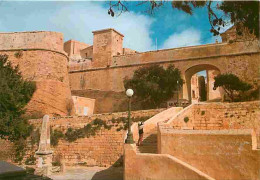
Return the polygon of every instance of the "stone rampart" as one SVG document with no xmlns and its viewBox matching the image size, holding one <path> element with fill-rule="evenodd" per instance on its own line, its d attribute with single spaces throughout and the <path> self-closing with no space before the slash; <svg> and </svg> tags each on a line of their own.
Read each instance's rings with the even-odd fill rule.
<svg viewBox="0 0 260 180">
<path fill-rule="evenodd" d="M 0 33 L 0 50 L 21 49 L 43 49 L 52 50 L 56 51 L 63 52 L 63 34 L 58 32 L 42 31 L 33 31 L 31 32 L 18 32 L 4 33 Z"/>
<path fill-rule="evenodd" d="M 232 129 L 252 129 L 260 127 L 260 101 L 252 101 L 250 102 L 224 103 L 203 103 L 193 104 L 189 106 L 175 116 L 166 123 L 175 129 L 186 129 L 209 130 Z"/>
<path fill-rule="evenodd" d="M 176 60 L 174 61 L 190 60 L 195 59 L 212 58 L 222 56 L 239 55 L 245 53 L 250 53 L 259 52 L 259 48 L 257 42 L 247 41 L 245 42 L 227 43 L 221 43 L 204 45 L 184 47 L 179 48 L 167 49 L 155 51 L 150 51 L 146 52 L 127 55 L 114 56 L 112 62 L 112 66 L 123 66 L 128 65 L 158 62 Z"/>
<path fill-rule="evenodd" d="M 260 162 L 260 150 L 252 150 L 252 139 L 251 134 L 252 130 L 177 130 L 169 127 L 159 126 L 158 139 L 158 149 L 160 154 L 169 154 L 187 163 L 215 179 L 252 179 L 259 180 L 260 176 L 259 172 Z"/>
<path fill-rule="evenodd" d="M 30 112 L 54 115 L 54 114 L 65 115 L 67 114 L 66 101 L 71 98 L 71 95 L 69 86 L 68 71 L 67 67 L 68 63 L 68 58 L 63 50 L 63 37 L 62 33 L 52 32 L 46 32 L 40 31 L 38 32 L 28 32 L 6 33 L 0 33 L 0 54 L 4 54 L 8 55 L 8 60 L 11 61 L 14 66 L 18 65 L 24 79 L 34 81 L 36 81 L 37 88 L 28 106 L 28 112 Z"/>
<path fill-rule="evenodd" d="M 126 132 L 123 130 L 116 130 L 123 124 L 116 124 L 109 130 L 103 128 L 99 131 L 93 136 L 78 139 L 74 142 L 69 142 L 64 140 L 60 140 L 58 146 L 53 148 L 54 156 L 61 156 L 62 160 L 68 165 L 75 165 L 98 166 L 110 166 L 116 163 L 120 158 L 123 154 L 123 146 Z M 55 118 L 50 118 L 50 125 L 54 131 L 54 129 L 63 131 L 65 133 L 68 128 L 78 129 L 83 127 L 97 118 L 101 119 L 105 121 L 110 125 L 112 118 L 116 119 L 122 117 L 127 117 L 128 113 L 126 112 L 119 112 L 121 113 L 116 113 L 96 114 L 92 116 L 65 117 Z M 132 117 L 151 117 L 165 109 L 153 109 L 155 110 L 132 111 Z M 30 120 L 30 123 L 37 127 L 41 126 L 42 119 L 38 119 L 34 120 Z"/>
<path fill-rule="evenodd" d="M 235 74 L 243 80 L 245 80 L 252 84 L 257 83 L 259 62 L 259 48 L 256 42 L 237 42 L 239 43 L 227 44 L 228 43 L 210 45 L 198 46 L 183 48 L 172 49 L 133 54 L 133 55 L 114 56 L 111 67 L 97 68 L 84 69 L 87 67 L 85 66 L 79 66 L 80 69 L 76 70 L 77 68 L 74 66 L 69 73 L 72 90 L 79 90 L 83 88 L 80 85 L 80 78 L 85 75 L 85 89 L 91 89 L 105 91 L 112 91 L 119 92 L 124 90 L 123 81 L 126 77 L 131 78 L 135 70 L 142 67 L 154 64 L 158 64 L 164 66 L 173 65 L 180 70 L 184 80 L 186 74 L 193 75 L 193 74 L 203 70 L 217 70 L 221 73 L 231 73 Z M 187 85 L 184 83 L 184 90 Z M 186 90 L 183 94 L 187 94 Z"/>
</svg>

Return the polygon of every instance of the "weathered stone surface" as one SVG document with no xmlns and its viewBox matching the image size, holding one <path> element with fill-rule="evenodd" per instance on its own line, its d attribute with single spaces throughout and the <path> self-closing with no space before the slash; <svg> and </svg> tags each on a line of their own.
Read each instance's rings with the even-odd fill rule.
<svg viewBox="0 0 260 180">
<path fill-rule="evenodd" d="M 70 67 L 70 84 L 73 90 L 92 90 L 121 92 L 124 91 L 123 80 L 131 77 L 136 69 L 154 64 L 165 66 L 173 65 L 180 70 L 185 83 L 181 92 L 181 97 L 185 99 L 191 99 L 190 78 L 196 73 L 203 70 L 213 70 L 222 73 L 232 73 L 254 85 L 256 85 L 259 77 L 258 71 L 259 63 L 259 47 L 257 41 L 242 41 L 231 43 L 220 43 L 204 45 L 161 50 L 155 51 L 150 51 L 141 53 L 125 54 L 122 50 L 122 39 L 118 38 L 122 35 L 110 29 L 95 32 L 94 34 L 93 55 L 92 61 L 86 62 L 73 63 Z M 210 80 L 208 90 L 209 94 L 208 99 L 219 97 L 218 91 L 211 91 L 212 80 Z M 80 81 L 83 75 L 85 79 L 84 87 L 80 86 Z M 107 103 L 104 97 L 104 103 Z"/>
<path fill-rule="evenodd" d="M 259 101 L 252 101 L 250 102 L 224 103 L 204 103 L 194 104 L 188 107 L 175 117 L 172 117 L 168 123 L 175 129 L 181 129 L 181 127 L 192 127 L 195 129 L 205 129 L 209 130 L 226 129 L 252 129 L 260 127 L 259 120 L 260 114 L 260 110 Z M 188 122 L 186 124 L 183 118 L 188 118 Z"/>
<path fill-rule="evenodd" d="M 160 132 L 158 137 L 160 149 L 159 153 L 164 154 L 169 154 L 189 164 L 212 177 L 215 179 L 259 179 L 260 151 L 252 150 L 252 143 L 251 130 L 178 130 L 171 128 L 167 128 L 159 127 Z"/>
<path fill-rule="evenodd" d="M 40 175 L 47 176 L 51 174 L 52 166 L 52 153 L 53 153 L 50 147 L 50 128 L 49 117 L 50 116 L 46 115 L 43 117 L 42 124 L 41 133 L 39 145 L 39 149 L 38 150 L 35 154 L 36 154 L 37 162 L 37 166 L 35 174 Z"/>
<path fill-rule="evenodd" d="M 53 152 L 53 156 L 60 156 L 62 161 L 69 166 L 75 165 L 96 166 L 110 166 L 116 163 L 123 154 L 123 146 L 126 132 L 124 130 L 118 131 L 117 130 L 122 124 L 116 124 L 109 130 L 103 128 L 94 136 L 83 138 L 78 139 L 74 142 L 70 143 L 64 140 L 60 140 L 58 146 L 54 148 L 52 148 Z M 128 113 L 126 112 L 122 112 L 118 113 L 96 114 L 92 116 L 84 116 L 76 117 L 78 116 L 70 117 L 50 118 L 50 125 L 54 131 L 54 129 L 63 131 L 65 133 L 69 127 L 74 129 L 81 128 L 92 121 L 97 118 L 101 119 L 111 124 L 112 118 L 116 119 L 120 117 L 127 117 Z M 142 117 L 152 116 L 164 110 L 165 109 L 156 109 L 152 110 L 132 111 L 132 117 Z M 41 119 L 36 120 L 30 120 L 30 123 L 37 127 L 41 126 Z M 154 119 L 150 122 L 155 126 L 156 122 Z M 149 129 L 148 125 L 146 129 Z"/>
<path fill-rule="evenodd" d="M 14 66 L 18 65 L 24 79 L 36 81 L 37 89 L 32 99 L 27 108 L 29 113 L 41 113 L 65 115 L 67 114 L 66 105 L 66 99 L 71 98 L 70 87 L 69 89 L 68 71 L 67 67 L 68 63 L 68 58 L 63 50 L 63 36 L 61 33 L 51 32 L 21 32 L 19 33 L 0 33 L 0 54 L 5 54 L 9 56 L 8 60 L 11 61 Z M 16 56 L 18 52 L 21 56 Z"/>
<path fill-rule="evenodd" d="M 184 162 L 170 155 L 164 154 L 148 154 L 136 153 L 135 149 L 135 145 L 125 144 L 124 147 L 124 179 L 127 180 L 146 179 L 155 180 L 159 179 L 168 180 L 182 179 L 183 180 L 193 179 L 194 180 L 199 179 L 204 180 L 213 180 L 213 178 Z"/>
<path fill-rule="evenodd" d="M 50 129 L 49 116 L 47 115 L 46 114 L 43 118 L 42 123 L 41 133 L 40 137 L 39 148 L 37 152 L 36 153 L 36 154 L 41 155 L 51 154 L 52 152 L 50 148 Z"/>
</svg>

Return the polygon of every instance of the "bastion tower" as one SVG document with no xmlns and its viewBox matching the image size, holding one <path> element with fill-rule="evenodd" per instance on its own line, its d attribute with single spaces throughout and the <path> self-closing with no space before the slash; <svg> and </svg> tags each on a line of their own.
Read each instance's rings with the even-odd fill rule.
<svg viewBox="0 0 260 180">
<path fill-rule="evenodd" d="M 5 54 L 9 56 L 8 60 L 12 62 L 13 65 L 18 65 L 24 79 L 30 80 L 36 82 L 36 90 L 31 100 L 27 106 L 27 113 L 39 113 L 54 115 L 56 114 L 61 115 L 67 115 L 67 103 L 71 98 L 71 92 L 69 87 L 68 70 L 68 58 L 66 54 L 63 50 L 63 33 L 54 32 L 38 31 L 36 32 L 24 32 L 4 33 L 0 33 L 0 54 Z"/>
</svg>

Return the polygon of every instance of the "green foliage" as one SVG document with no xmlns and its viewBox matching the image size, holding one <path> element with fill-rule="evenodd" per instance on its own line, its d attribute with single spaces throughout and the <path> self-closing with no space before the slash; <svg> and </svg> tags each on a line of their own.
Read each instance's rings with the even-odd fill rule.
<svg viewBox="0 0 260 180">
<path fill-rule="evenodd" d="M 30 135 L 31 139 L 31 143 L 32 145 L 37 144 L 38 146 L 40 139 L 40 134 L 39 129 L 37 129 L 31 132 L 31 137 Z"/>
<path fill-rule="evenodd" d="M 16 162 L 20 162 L 22 161 L 25 154 L 24 148 L 25 150 L 26 146 L 26 142 L 25 139 L 21 138 L 20 140 L 14 142 L 15 148 L 15 154 L 14 161 Z"/>
<path fill-rule="evenodd" d="M 12 67 L 12 63 L 8 61 L 8 56 L 4 55 L 0 55 L 0 114 L 0 138 L 8 139 L 13 142 L 21 138 L 25 138 L 29 136 L 32 129 L 32 127 L 28 125 L 27 121 L 22 119 L 20 116 L 24 114 L 25 108 L 24 110 L 25 105 L 29 102 L 34 92 L 36 87 L 34 83 L 23 79 L 19 71 L 18 66 Z"/>
<path fill-rule="evenodd" d="M 186 123 L 189 121 L 189 117 L 185 117 L 184 120 L 185 124 Z"/>
<path fill-rule="evenodd" d="M 25 165 L 35 165 L 36 159 L 33 155 L 29 156 L 25 161 Z"/>
<path fill-rule="evenodd" d="M 32 174 L 33 175 L 35 171 L 35 169 L 30 167 L 27 167 L 26 165 L 26 173 L 28 174 Z"/>
<path fill-rule="evenodd" d="M 205 111 L 201 111 L 201 115 L 205 115 Z"/>
<path fill-rule="evenodd" d="M 210 31 L 214 36 L 219 35 L 223 27 L 228 27 L 231 23 L 236 25 L 237 34 L 241 36 L 241 31 L 245 26 L 249 31 L 249 32 L 255 35 L 259 40 L 259 1 L 255 0 L 251 1 L 221 1 L 217 2 L 209 1 L 180 1 L 172 0 L 171 5 L 173 9 L 177 9 L 191 15 L 194 13 L 196 8 L 205 7 L 207 14 L 204 14 L 208 17 L 211 28 Z M 119 16 L 123 12 L 129 11 L 131 7 L 122 1 L 111 1 L 110 6 L 109 4 L 108 14 L 114 17 L 115 12 L 119 10 Z M 156 12 L 155 9 L 162 7 L 164 5 L 170 5 L 170 3 L 166 1 L 156 1 L 146 1 L 146 3 L 137 3 L 138 6 L 143 5 L 147 12 L 152 14 Z"/>
<path fill-rule="evenodd" d="M 55 166 L 61 166 L 61 155 L 59 154 L 53 157 L 52 165 Z"/>
<path fill-rule="evenodd" d="M 164 69 L 162 66 L 156 65 L 151 65 L 153 66 L 144 67 L 140 68 L 135 71 L 133 76 L 132 79 L 125 79 L 124 82 L 125 89 L 131 88 L 135 91 L 134 95 L 142 104 L 144 108 L 156 108 L 160 106 L 160 104 L 168 100 L 173 97 L 174 91 L 178 90 L 177 89 L 177 82 L 178 80 L 180 86 L 182 86 L 183 82 L 180 71 L 178 69 L 171 65 L 166 68 L 168 69 Z"/>
<path fill-rule="evenodd" d="M 23 51 L 19 50 L 21 51 L 18 51 L 14 54 L 16 58 L 18 58 L 22 57 L 23 53 Z"/>
<path fill-rule="evenodd" d="M 230 97 L 231 101 L 234 101 L 236 97 L 238 97 L 242 95 L 240 94 L 251 89 L 252 87 L 251 85 L 247 83 L 240 80 L 236 75 L 232 74 L 220 74 L 213 79 L 215 79 L 214 86 L 214 90 L 218 87 L 222 87 L 229 97 Z"/>
<path fill-rule="evenodd" d="M 98 131 L 103 127 L 105 129 L 109 130 L 114 126 L 115 126 L 119 127 L 115 130 L 117 131 L 126 130 L 128 127 L 128 118 L 126 117 L 120 117 L 116 119 L 114 118 L 113 118 L 109 121 L 105 121 L 98 118 L 95 119 L 90 123 L 86 125 L 82 128 L 75 129 L 71 128 L 68 128 L 65 134 L 58 130 L 51 131 L 51 144 L 52 146 L 56 146 L 58 145 L 58 141 L 63 138 L 64 139 L 69 142 L 73 142 L 80 138 L 90 137 L 91 136 L 95 136 Z M 150 116 L 143 116 L 145 117 L 141 117 L 131 118 L 133 122 L 137 122 L 141 121 L 143 122 L 150 118 Z M 109 125 L 108 124 L 108 123 L 113 123 Z"/>
<path fill-rule="evenodd" d="M 50 138 L 50 142 L 52 146 L 56 147 L 57 146 L 60 139 L 64 137 L 64 134 L 60 131 L 55 129 L 54 132 L 51 127 L 50 134 L 51 132 Z"/>
<path fill-rule="evenodd" d="M 244 26 L 248 29 L 250 33 L 255 35 L 258 39 L 259 31 L 259 1 L 223 1 L 215 8 L 211 1 L 176 1 L 172 1 L 172 7 L 183 11 L 191 15 L 193 14 L 193 8 L 204 7 L 202 6 L 207 6 L 209 20 L 211 27 L 211 31 L 214 36 L 219 35 L 221 28 L 227 26 L 231 23 L 236 25 L 236 30 L 238 35 L 242 35 L 242 31 L 244 31 Z M 217 11 L 222 11 L 226 16 L 226 18 L 218 17 L 219 12 Z"/>
<path fill-rule="evenodd" d="M 238 35 L 241 35 L 244 27 L 248 28 L 250 33 L 255 34 L 256 37 L 259 38 L 259 1 L 247 1 L 231 2 L 225 1 L 220 5 L 219 9 L 223 11 L 224 13 L 229 15 L 231 23 L 237 25 L 236 28 Z"/>
</svg>

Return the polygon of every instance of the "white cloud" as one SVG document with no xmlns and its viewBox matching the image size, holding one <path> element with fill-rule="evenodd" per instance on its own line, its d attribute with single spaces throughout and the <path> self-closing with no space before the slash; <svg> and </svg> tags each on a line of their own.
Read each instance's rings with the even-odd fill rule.
<svg viewBox="0 0 260 180">
<path fill-rule="evenodd" d="M 188 46 L 196 45 L 200 45 L 201 43 L 201 35 L 200 31 L 193 28 L 189 28 L 179 33 L 175 33 L 170 36 L 164 43 L 162 46 L 162 49 L 172 48 Z"/>
<path fill-rule="evenodd" d="M 88 2 L 84 8 L 64 7 L 55 13 L 54 17 L 51 18 L 50 21 L 57 26 L 57 29 L 62 29 L 65 34 L 65 40 L 73 39 L 87 43 L 92 44 L 93 40 L 93 36 L 92 31 L 97 30 L 108 28 L 114 28 L 123 34 L 124 34 L 124 47 L 130 48 L 139 51 L 146 51 L 152 49 L 152 41 L 150 37 L 150 27 L 153 21 L 152 17 L 148 17 L 143 15 L 130 12 L 128 13 L 123 13 L 117 17 L 112 17 L 107 14 L 107 9 L 104 8 L 96 3 Z"/>
</svg>

